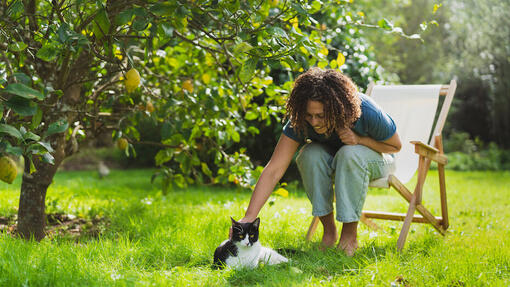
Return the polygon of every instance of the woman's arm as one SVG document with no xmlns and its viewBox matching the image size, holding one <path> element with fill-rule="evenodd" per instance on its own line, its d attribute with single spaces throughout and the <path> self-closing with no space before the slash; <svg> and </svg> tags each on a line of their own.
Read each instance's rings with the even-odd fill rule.
<svg viewBox="0 0 510 287">
<path fill-rule="evenodd" d="M 275 186 L 284 174 L 299 146 L 299 143 L 283 134 L 282 135 L 277 144 L 270 160 L 263 170 L 257 182 L 244 218 L 239 221 L 244 222 L 252 222 L 257 218 L 258 214 L 272 192 Z"/>
<path fill-rule="evenodd" d="M 399 136 L 396 131 L 389 139 L 382 141 L 376 141 L 369 137 L 363 137 L 358 135 L 350 129 L 345 129 L 338 132 L 338 134 L 343 143 L 349 145 L 361 144 L 381 153 L 395 153 L 401 150 L 401 144 Z"/>
</svg>

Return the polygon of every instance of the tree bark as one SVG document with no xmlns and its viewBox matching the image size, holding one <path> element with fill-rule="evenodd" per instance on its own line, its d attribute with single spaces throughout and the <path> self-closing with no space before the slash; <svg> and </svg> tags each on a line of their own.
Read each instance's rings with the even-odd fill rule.
<svg viewBox="0 0 510 287">
<path fill-rule="evenodd" d="M 45 227 L 46 223 L 45 212 L 45 200 L 47 189 L 52 182 L 55 174 L 64 157 L 65 139 L 63 134 L 58 136 L 55 142 L 55 152 L 54 154 L 55 160 L 54 164 L 44 163 L 38 158 L 34 156 L 33 161 L 37 170 L 30 175 L 30 160 L 25 157 L 25 164 L 21 188 L 18 213 L 17 233 L 24 239 L 33 239 L 39 241 L 45 237 Z"/>
</svg>

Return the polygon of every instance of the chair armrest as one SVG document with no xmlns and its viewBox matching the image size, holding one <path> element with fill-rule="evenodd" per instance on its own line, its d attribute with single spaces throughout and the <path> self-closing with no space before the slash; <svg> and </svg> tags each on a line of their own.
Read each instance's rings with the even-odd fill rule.
<svg viewBox="0 0 510 287">
<path fill-rule="evenodd" d="M 415 153 L 428 158 L 440 164 L 446 165 L 448 161 L 447 157 L 443 154 L 436 148 L 419 141 L 411 141 L 410 143 L 414 144 L 415 146 Z"/>
</svg>

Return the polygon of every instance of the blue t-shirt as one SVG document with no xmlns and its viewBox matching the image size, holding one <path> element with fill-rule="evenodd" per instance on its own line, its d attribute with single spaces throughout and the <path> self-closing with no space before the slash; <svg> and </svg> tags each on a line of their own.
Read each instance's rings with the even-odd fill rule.
<svg viewBox="0 0 510 287">
<path fill-rule="evenodd" d="M 392 118 L 385 112 L 369 97 L 360 93 L 359 96 L 361 100 L 361 116 L 354 124 L 353 131 L 360 136 L 367 136 L 377 141 L 383 141 L 389 139 L 396 131 L 396 126 Z M 335 132 L 328 137 L 323 134 L 318 134 L 308 122 L 307 125 L 307 136 L 305 140 L 304 134 L 298 134 L 288 120 L 283 129 L 283 134 L 300 143 L 305 143 L 307 139 L 316 142 L 323 143 L 336 150 L 343 146 L 344 144 Z"/>
</svg>

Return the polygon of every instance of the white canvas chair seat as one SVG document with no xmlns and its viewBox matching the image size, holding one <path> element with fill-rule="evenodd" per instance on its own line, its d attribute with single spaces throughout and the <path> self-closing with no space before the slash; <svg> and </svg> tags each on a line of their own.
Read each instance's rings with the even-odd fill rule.
<svg viewBox="0 0 510 287">
<path fill-rule="evenodd" d="M 371 226 L 376 225 L 367 218 L 398 220 L 403 220 L 404 224 L 397 244 L 400 251 L 403 247 L 411 222 L 424 222 L 433 225 L 443 235 L 448 227 L 448 222 L 444 168 L 447 161 L 443 152 L 441 134 L 456 87 L 456 83 L 453 79 L 449 85 L 375 85 L 371 84 L 367 90 L 367 95 L 372 97 L 379 106 L 392 117 L 396 124 L 402 145 L 401 149 L 395 156 L 393 167 L 388 176 L 371 181 L 369 187 L 387 188 L 392 187 L 409 203 L 408 214 L 396 214 L 384 212 L 364 211 L 361 220 Z M 431 161 L 437 161 L 439 174 L 442 217 L 434 217 L 421 203 L 421 197 L 422 189 Z M 413 194 L 404 186 L 414 175 L 418 168 L 418 180 Z M 307 233 L 307 240 L 310 240 L 319 220 L 315 217 Z M 423 216 L 413 216 L 416 209 Z M 440 96 L 444 96 L 444 100 L 440 106 Z"/>
<path fill-rule="evenodd" d="M 397 131 L 400 137 L 402 144 L 402 148 L 400 152 L 395 155 L 395 160 L 388 176 L 371 181 L 368 186 L 378 188 L 389 188 L 390 185 L 388 181 L 389 175 L 394 175 L 404 184 L 408 182 L 417 170 L 419 157 L 414 151 L 414 146 L 409 141 L 415 141 L 428 142 L 431 133 L 438 102 L 441 85 L 414 85 L 410 86 L 373 86 L 370 95 L 382 109 L 392 117 L 397 126 Z"/>
</svg>

